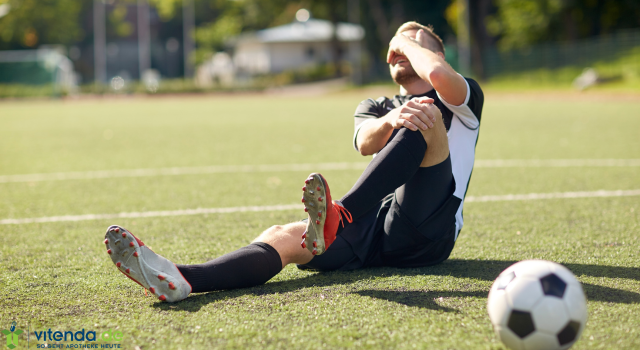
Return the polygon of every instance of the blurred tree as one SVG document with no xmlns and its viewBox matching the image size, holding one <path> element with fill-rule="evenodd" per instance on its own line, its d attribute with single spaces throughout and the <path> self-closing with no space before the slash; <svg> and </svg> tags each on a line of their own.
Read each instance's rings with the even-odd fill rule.
<svg viewBox="0 0 640 350">
<path fill-rule="evenodd" d="M 365 44 L 371 55 L 367 70 L 368 80 L 382 79 L 389 79 L 388 67 L 386 63 L 386 56 L 389 42 L 400 25 L 407 21 L 416 21 L 425 25 L 432 24 L 435 32 L 446 42 L 451 41 L 452 33 L 452 28 L 447 22 L 444 15 L 446 8 L 450 5 L 451 0 L 428 1 L 414 0 L 360 0 L 361 10 L 361 24 L 366 31 Z"/>
<path fill-rule="evenodd" d="M 573 40 L 606 33 L 625 28 L 636 28 L 640 26 L 640 1 L 636 0 L 495 0 L 496 13 L 487 17 L 487 28 L 491 34 L 499 38 L 498 45 L 503 50 L 526 47 L 542 41 Z"/>
<path fill-rule="evenodd" d="M 263 29 L 279 23 L 291 9 L 295 8 L 299 4 L 284 0 L 240 0 L 236 1 L 220 0 L 196 0 L 198 26 L 196 30 L 195 37 L 197 44 L 196 61 L 201 62 L 215 52 L 223 50 L 228 40 L 238 35 L 242 32 Z M 175 0 L 155 0 L 159 1 L 177 1 Z"/>
<path fill-rule="evenodd" d="M 175 14 L 177 10 L 182 4 L 182 0 L 149 0 L 150 5 L 154 6 L 157 10 L 159 15 L 163 20 L 167 21 L 171 19 Z"/>
<path fill-rule="evenodd" d="M 0 49 L 34 48 L 42 44 L 68 44 L 76 42 L 82 39 L 84 35 L 81 25 L 79 15 L 85 5 L 85 1 L 71 0 L 0 0 L 0 4 L 10 4 L 10 12 L 0 19 Z"/>
<path fill-rule="evenodd" d="M 483 53 L 489 47 L 494 46 L 495 42 L 495 38 L 487 30 L 486 20 L 489 14 L 497 12 L 492 0 L 476 0 L 474 1 L 469 1 L 469 11 L 471 43 L 471 66 L 474 76 L 478 78 L 484 78 Z M 459 18 L 462 14 L 460 10 L 460 0 L 453 0 L 445 11 L 444 15 L 446 19 L 453 31 L 457 35 L 457 27 Z M 454 67 L 456 62 L 453 62 Z"/>
<path fill-rule="evenodd" d="M 130 22 L 127 18 L 129 14 L 129 9 L 127 5 L 132 5 L 128 2 L 119 2 L 109 11 L 107 15 L 108 23 L 107 25 L 108 33 L 114 36 L 119 37 L 127 37 L 133 34 L 134 28 L 135 23 Z"/>
</svg>

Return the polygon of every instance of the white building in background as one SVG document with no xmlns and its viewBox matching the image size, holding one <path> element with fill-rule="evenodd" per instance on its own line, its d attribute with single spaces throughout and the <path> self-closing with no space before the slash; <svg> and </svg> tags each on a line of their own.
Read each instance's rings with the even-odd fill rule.
<svg viewBox="0 0 640 350">
<path fill-rule="evenodd" d="M 317 19 L 308 19 L 304 21 L 298 21 L 288 24 L 241 35 L 234 40 L 234 48 L 233 63 L 238 74 L 249 75 L 272 73 L 311 66 L 332 61 L 331 41 L 334 27 L 330 21 Z M 341 46 L 341 60 L 359 63 L 361 58 L 361 41 L 364 37 L 364 29 L 359 25 L 347 23 L 338 23 L 337 28 L 337 37 Z"/>
</svg>

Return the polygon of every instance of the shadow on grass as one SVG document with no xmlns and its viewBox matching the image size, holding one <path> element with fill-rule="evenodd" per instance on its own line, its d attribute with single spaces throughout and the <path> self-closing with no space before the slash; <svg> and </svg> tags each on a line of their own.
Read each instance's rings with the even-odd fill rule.
<svg viewBox="0 0 640 350">
<path fill-rule="evenodd" d="M 328 287 L 336 285 L 347 284 L 378 277 L 427 275 L 477 279 L 485 281 L 493 281 L 505 269 L 517 261 L 476 260 L 450 259 L 438 265 L 426 267 L 405 269 L 384 267 L 380 268 L 371 268 L 348 271 L 321 272 L 301 278 L 285 281 L 273 282 L 255 287 L 198 294 L 191 296 L 185 300 L 176 304 L 156 303 L 154 307 L 165 310 L 196 312 L 204 305 L 223 300 L 227 300 L 250 294 L 256 296 L 290 292 L 312 287 Z M 487 298 L 489 287 L 482 291 L 414 291 L 372 290 L 356 291 L 355 293 L 365 296 L 392 301 L 406 305 L 450 312 L 454 309 L 439 306 L 433 299 L 439 297 L 476 297 Z M 565 264 L 575 275 L 580 276 L 618 278 L 630 279 L 640 281 L 640 268 L 579 264 Z M 631 304 L 640 303 L 640 294 L 604 286 L 583 283 L 582 285 L 589 301 Z"/>
<path fill-rule="evenodd" d="M 459 298 L 468 297 L 485 298 L 488 292 L 482 291 L 405 291 L 383 290 L 365 290 L 354 292 L 357 294 L 377 299 L 385 300 L 412 307 L 416 307 L 447 312 L 459 312 L 458 310 L 440 305 L 436 301 L 436 299 L 441 298 L 457 297 Z"/>
</svg>

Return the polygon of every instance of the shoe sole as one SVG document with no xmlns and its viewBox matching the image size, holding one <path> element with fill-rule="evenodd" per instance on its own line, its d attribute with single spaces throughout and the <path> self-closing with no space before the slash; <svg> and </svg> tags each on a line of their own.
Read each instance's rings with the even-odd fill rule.
<svg viewBox="0 0 640 350">
<path fill-rule="evenodd" d="M 114 224 L 107 229 L 104 242 L 111 259 L 120 272 L 154 294 L 161 301 L 174 302 L 186 299 L 192 288 L 174 264 L 167 259 L 155 253 L 135 237 L 131 232 Z"/>
<path fill-rule="evenodd" d="M 305 185 L 303 188 L 303 194 L 302 201 L 305 207 L 305 211 L 308 215 L 308 220 L 306 229 L 302 236 L 301 246 L 309 250 L 314 255 L 319 255 L 325 252 L 324 228 L 326 219 L 326 209 L 327 205 L 326 194 L 326 184 L 323 178 L 320 174 L 313 173 L 305 181 Z"/>
</svg>

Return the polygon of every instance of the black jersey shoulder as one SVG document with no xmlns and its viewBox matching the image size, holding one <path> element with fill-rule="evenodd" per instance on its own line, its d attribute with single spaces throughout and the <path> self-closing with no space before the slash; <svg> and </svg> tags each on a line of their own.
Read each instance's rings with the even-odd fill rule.
<svg viewBox="0 0 640 350">
<path fill-rule="evenodd" d="M 354 114 L 355 126 L 357 129 L 359 125 L 363 123 L 369 119 L 376 119 L 384 116 L 391 110 L 395 108 L 392 103 L 388 98 L 384 97 L 379 97 L 378 99 L 374 100 L 370 98 L 363 101 L 358 105 Z"/>
<path fill-rule="evenodd" d="M 387 114 L 389 110 L 395 108 L 389 99 L 385 97 L 379 97 L 378 99 L 374 100 L 370 98 L 365 100 L 360 103 L 356 109 L 354 116 L 364 118 L 378 118 L 383 116 Z"/>
</svg>

